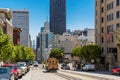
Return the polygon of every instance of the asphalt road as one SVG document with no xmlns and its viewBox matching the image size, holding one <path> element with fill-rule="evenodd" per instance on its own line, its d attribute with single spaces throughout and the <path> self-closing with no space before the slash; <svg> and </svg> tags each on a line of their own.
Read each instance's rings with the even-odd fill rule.
<svg viewBox="0 0 120 80">
<path fill-rule="evenodd" d="M 47 72 L 44 70 L 40 68 L 42 67 L 35 67 L 37 68 L 33 67 L 32 67 L 30 71 L 20 79 L 18 80 L 67 80 L 61 77 L 56 75 L 56 72 Z"/>
</svg>

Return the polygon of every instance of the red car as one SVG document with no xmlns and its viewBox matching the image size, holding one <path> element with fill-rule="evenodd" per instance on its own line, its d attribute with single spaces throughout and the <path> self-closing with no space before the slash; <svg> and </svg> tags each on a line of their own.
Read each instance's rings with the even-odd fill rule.
<svg viewBox="0 0 120 80">
<path fill-rule="evenodd" d="M 3 64 L 2 67 L 9 67 L 10 68 L 12 73 L 14 73 L 15 79 L 16 80 L 18 79 L 18 73 L 19 75 L 18 70 L 15 64 Z"/>
<path fill-rule="evenodd" d="M 120 74 L 120 66 L 117 67 L 113 69 L 112 70 L 112 74 Z"/>
</svg>

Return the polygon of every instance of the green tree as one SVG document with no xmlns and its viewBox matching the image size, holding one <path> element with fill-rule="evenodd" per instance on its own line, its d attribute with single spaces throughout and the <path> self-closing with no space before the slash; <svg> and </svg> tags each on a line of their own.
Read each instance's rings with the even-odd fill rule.
<svg viewBox="0 0 120 80">
<path fill-rule="evenodd" d="M 10 60 L 14 57 L 13 50 L 14 52 L 13 48 L 13 44 L 10 37 L 2 32 L 1 27 L 0 30 L 0 60 L 5 60 L 3 61 Z"/>
<path fill-rule="evenodd" d="M 32 49 L 33 48 L 29 48 L 24 46 L 15 46 L 15 51 L 14 49 L 15 56 L 14 60 L 17 61 L 25 61 L 34 60 L 35 55 Z"/>
<path fill-rule="evenodd" d="M 86 45 L 82 47 L 81 51 L 85 60 L 89 62 L 91 61 L 91 59 L 97 60 L 96 59 L 100 58 L 101 54 L 101 50 L 100 46 L 96 45 Z"/>
<path fill-rule="evenodd" d="M 83 56 L 81 50 L 82 47 L 81 46 L 77 46 L 79 47 L 75 47 L 72 51 L 71 54 L 72 58 L 73 56 L 77 56 L 82 58 Z"/>
<path fill-rule="evenodd" d="M 61 49 L 57 48 L 53 49 L 52 49 L 50 53 L 50 57 L 53 57 L 58 59 L 58 60 L 62 59 L 63 51 Z"/>
</svg>

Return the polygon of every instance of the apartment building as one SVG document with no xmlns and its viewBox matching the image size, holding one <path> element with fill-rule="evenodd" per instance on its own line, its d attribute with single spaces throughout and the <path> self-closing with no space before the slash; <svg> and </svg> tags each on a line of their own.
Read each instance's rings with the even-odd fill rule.
<svg viewBox="0 0 120 80">
<path fill-rule="evenodd" d="M 2 27 L 3 33 L 9 35 L 12 41 L 13 41 L 13 25 L 11 24 L 12 14 L 11 10 L 8 8 L 0 8 L 0 23 Z"/>
<path fill-rule="evenodd" d="M 118 45 L 119 41 L 118 40 L 118 36 L 120 35 L 119 31 L 120 33 L 120 0 L 95 0 L 95 40 L 96 44 L 100 45 L 102 48 L 102 56 L 101 54 L 102 59 L 101 61 L 102 63 L 106 63 L 114 65 L 119 65 L 120 63 L 120 52 L 119 48 L 120 48 Z"/>
</svg>

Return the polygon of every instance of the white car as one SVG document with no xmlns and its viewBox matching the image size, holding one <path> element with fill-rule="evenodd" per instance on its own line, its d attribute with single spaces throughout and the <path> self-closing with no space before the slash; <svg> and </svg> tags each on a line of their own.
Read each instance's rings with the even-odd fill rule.
<svg viewBox="0 0 120 80">
<path fill-rule="evenodd" d="M 17 66 L 18 64 L 23 70 L 23 76 L 26 72 L 27 74 L 27 67 L 25 62 L 17 62 Z"/>
<path fill-rule="evenodd" d="M 93 64 L 86 64 L 82 66 L 82 70 L 85 71 L 94 71 L 95 69 L 95 65 Z"/>
</svg>

